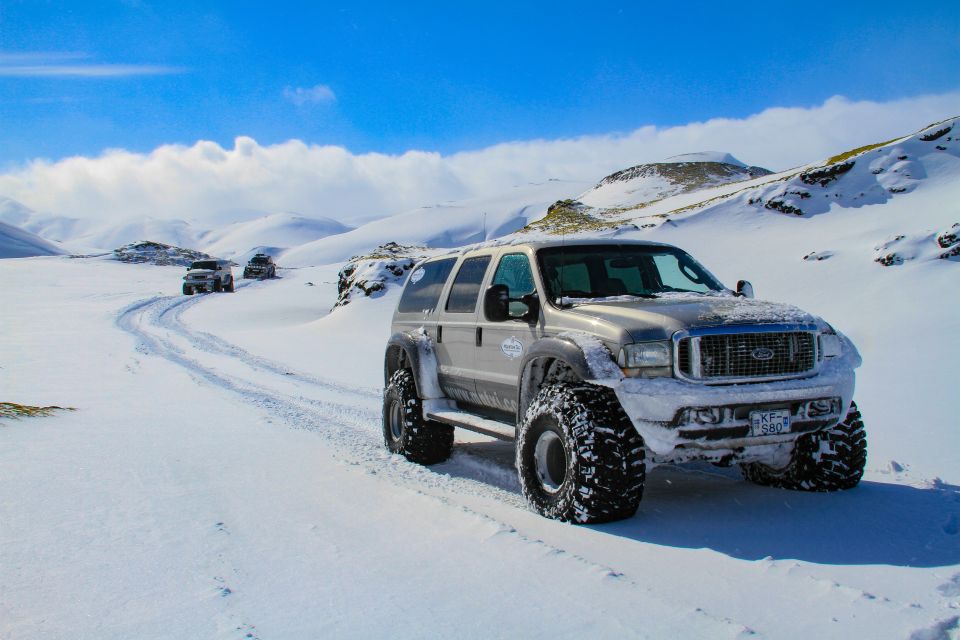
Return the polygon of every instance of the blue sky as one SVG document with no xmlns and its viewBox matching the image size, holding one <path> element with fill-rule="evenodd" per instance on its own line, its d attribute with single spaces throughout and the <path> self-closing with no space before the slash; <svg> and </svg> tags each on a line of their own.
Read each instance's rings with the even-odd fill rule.
<svg viewBox="0 0 960 640">
<path fill-rule="evenodd" d="M 226 146 L 241 134 L 267 145 L 296 137 L 309 143 L 342 145 L 354 152 L 424 149 L 449 153 L 509 141 L 629 131 L 645 125 L 671 126 L 716 117 L 741 118 L 773 106 L 811 106 L 837 94 L 856 100 L 885 100 L 960 89 L 960 8 L 956 2 L 660 3 L 624 2 L 420 3 L 218 2 L 153 2 L 146 0 L 72 2 L 3 0 L 0 6 L 0 163 L 7 166 L 35 157 L 60 158 L 73 154 L 94 155 L 109 147 L 145 152 L 162 144 L 212 140 Z"/>
</svg>

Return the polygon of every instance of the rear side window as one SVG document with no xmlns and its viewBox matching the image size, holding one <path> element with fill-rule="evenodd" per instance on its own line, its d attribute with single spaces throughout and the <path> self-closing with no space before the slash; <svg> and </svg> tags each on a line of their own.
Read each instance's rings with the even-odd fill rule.
<svg viewBox="0 0 960 640">
<path fill-rule="evenodd" d="M 483 279 L 492 256 L 480 256 L 466 259 L 462 264 L 454 280 L 446 305 L 446 311 L 454 313 L 474 313 L 475 311 Z"/>
<path fill-rule="evenodd" d="M 430 313 L 436 306 L 444 285 L 456 261 L 456 257 L 426 263 L 414 270 L 410 276 L 398 306 L 398 311 L 402 313 L 419 312 Z"/>
</svg>

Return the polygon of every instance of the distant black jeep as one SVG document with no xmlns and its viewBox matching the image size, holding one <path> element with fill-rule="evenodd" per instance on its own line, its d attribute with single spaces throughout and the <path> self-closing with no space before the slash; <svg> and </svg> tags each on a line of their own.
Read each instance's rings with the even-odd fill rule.
<svg viewBox="0 0 960 640">
<path fill-rule="evenodd" d="M 262 253 L 258 253 L 252 257 L 244 269 L 243 276 L 244 279 L 266 279 L 276 277 L 276 266 L 271 256 Z"/>
</svg>

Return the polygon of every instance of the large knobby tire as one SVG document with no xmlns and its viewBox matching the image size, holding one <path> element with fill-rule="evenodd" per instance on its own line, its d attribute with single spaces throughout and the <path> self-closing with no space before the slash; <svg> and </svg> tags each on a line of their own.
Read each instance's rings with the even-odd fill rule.
<svg viewBox="0 0 960 640">
<path fill-rule="evenodd" d="M 578 523 L 598 523 L 628 518 L 634 515 L 641 501 L 645 479 L 645 451 L 643 442 L 611 390 L 582 383 L 560 383 L 544 386 L 533 400 L 518 428 L 516 448 L 516 464 L 523 494 L 534 510 L 546 517 Z"/>
<path fill-rule="evenodd" d="M 452 426 L 430 421 L 424 420 L 421 401 L 417 394 L 412 372 L 407 369 L 400 369 L 393 374 L 384 392 L 383 415 L 383 432 L 385 444 L 391 452 L 403 455 L 410 461 L 426 465 L 436 464 L 445 461 L 451 456 L 454 439 L 454 430 Z"/>
<path fill-rule="evenodd" d="M 224 289 L 227 292 L 231 292 L 231 293 L 235 291 L 235 284 L 233 279 L 231 279 L 228 285 L 225 286 Z"/>
<path fill-rule="evenodd" d="M 213 291 L 216 292 L 221 292 L 223 288 L 222 283 L 220 279 L 215 279 L 213 285 Z"/>
<path fill-rule="evenodd" d="M 859 483 L 863 475 L 867 452 L 867 440 L 861 415 L 853 402 L 844 420 L 831 428 L 802 436 L 797 440 L 788 465 L 778 470 L 758 462 L 740 465 L 745 478 L 757 484 L 794 490 L 815 491 L 821 492 L 851 489 Z"/>
<path fill-rule="evenodd" d="M 194 292 L 193 288 L 186 284 L 184 284 L 182 288 L 183 294 L 186 295 L 192 295 L 195 293 Z"/>
</svg>

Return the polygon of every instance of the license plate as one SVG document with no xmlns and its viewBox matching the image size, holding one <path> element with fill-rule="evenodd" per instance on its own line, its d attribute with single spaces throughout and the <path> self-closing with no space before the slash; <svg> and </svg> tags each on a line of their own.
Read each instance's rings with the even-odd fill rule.
<svg viewBox="0 0 960 640">
<path fill-rule="evenodd" d="M 750 413 L 751 430 L 750 431 L 751 436 L 761 436 L 781 434 L 790 432 L 790 423 L 791 415 L 789 410 L 773 410 L 769 411 L 755 411 Z"/>
</svg>

